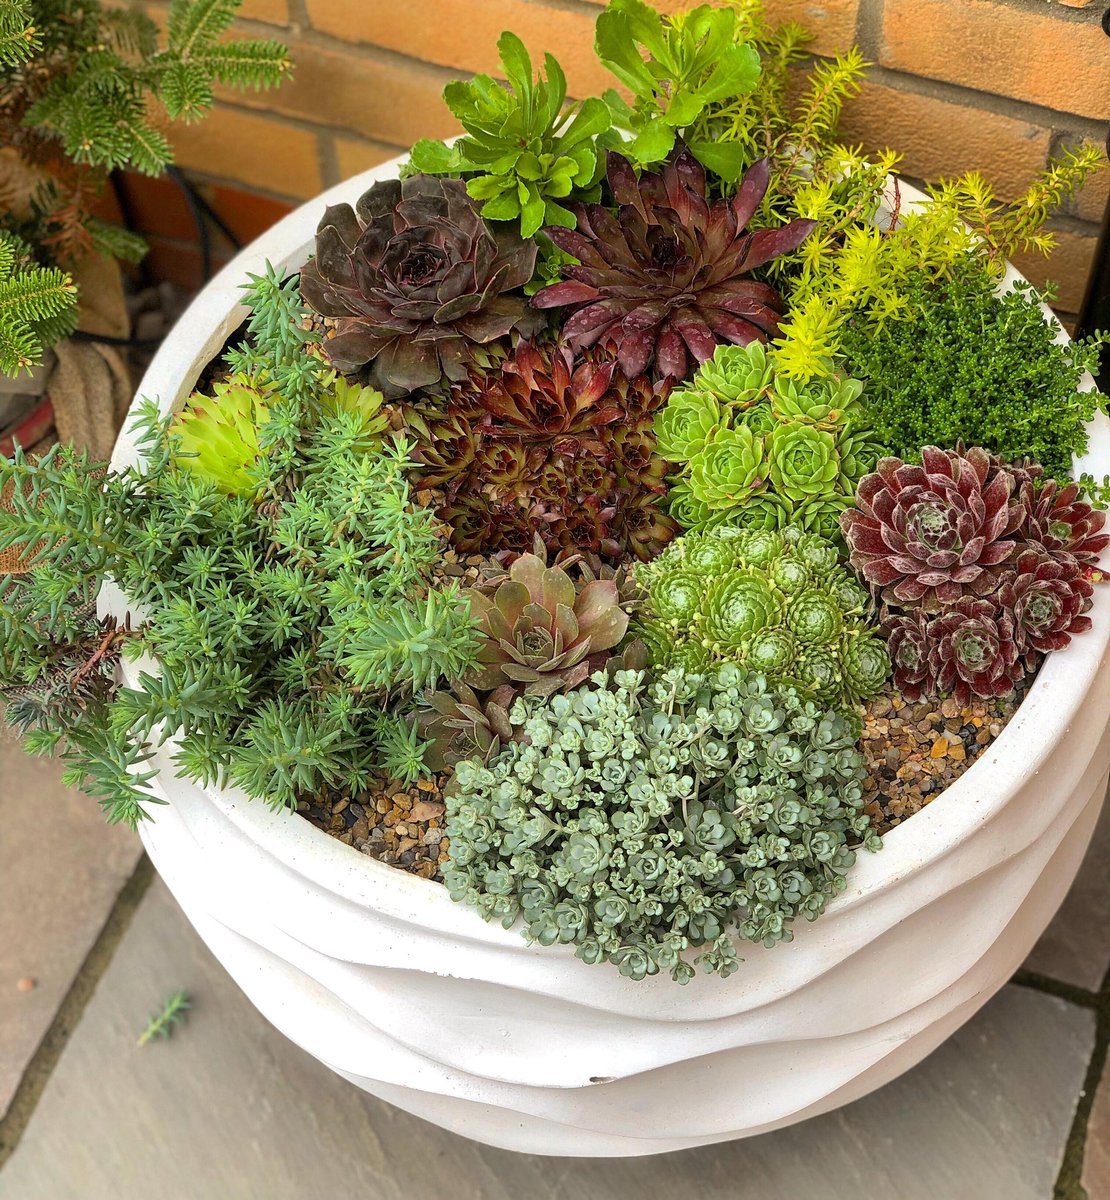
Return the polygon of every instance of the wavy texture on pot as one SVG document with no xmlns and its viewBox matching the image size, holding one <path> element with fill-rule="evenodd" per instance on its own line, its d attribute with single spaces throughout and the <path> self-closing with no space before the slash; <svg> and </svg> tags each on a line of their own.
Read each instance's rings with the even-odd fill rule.
<svg viewBox="0 0 1110 1200">
<path fill-rule="evenodd" d="M 629 617 L 621 606 L 619 584 L 613 579 L 590 579 L 578 584 L 562 566 L 548 566 L 542 556 L 532 553 L 518 556 L 505 575 L 481 588 L 464 592 L 482 637 L 477 666 L 464 681 L 476 691 L 491 691 L 507 684 L 529 695 L 544 695 L 576 688 L 603 666 L 628 629 Z"/>
<path fill-rule="evenodd" d="M 443 877 L 451 897 L 508 926 L 520 917 L 526 939 L 543 945 L 568 944 L 585 963 L 610 962 L 631 980 L 666 972 L 677 983 L 689 982 L 697 964 L 724 977 L 740 966 L 734 935 L 769 947 L 790 939 L 795 918 L 815 919 L 844 884 L 857 844 L 879 849 L 863 809 L 857 720 L 824 708 L 791 690 L 778 691 L 732 664 L 721 664 L 702 675 L 675 669 L 649 685 L 640 672 L 620 671 L 567 695 L 521 698 L 511 713 L 524 735 L 490 762 L 460 762 L 446 813 L 450 855 Z"/>
<path fill-rule="evenodd" d="M 973 696 L 988 698 L 1009 695 L 1026 673 L 1015 637 L 1013 615 L 1000 607 L 994 598 L 982 599 L 971 596 L 963 596 L 930 621 L 931 656 L 937 691 L 951 693 L 959 704 L 967 705 Z"/>
<path fill-rule="evenodd" d="M 656 377 L 686 378 L 690 364 L 707 361 L 719 343 L 745 344 L 775 336 L 783 303 L 773 287 L 750 278 L 751 271 L 798 247 L 816 223 L 799 219 L 779 228 L 751 232 L 746 228 L 767 190 L 771 170 L 766 159 L 752 166 L 731 198 L 707 202 L 705 170 L 683 146 L 659 172 L 644 171 L 638 179 L 629 160 L 611 151 L 606 165 L 609 189 L 619 209 L 616 213 L 601 205 L 573 205 L 577 229 L 550 227 L 545 231 L 559 248 L 578 261 L 562 268 L 563 281 L 540 290 L 531 301 L 537 308 L 570 308 L 562 326 L 563 336 L 577 349 L 612 343 L 622 370 L 631 377 L 652 369 Z"/>
<path fill-rule="evenodd" d="M 892 457 L 881 459 L 876 472 L 860 480 L 855 507 L 845 511 L 839 520 L 856 570 L 891 605 L 937 612 L 965 596 L 983 596 L 997 588 L 1002 566 L 1018 548 L 1013 536 L 1027 516 L 1021 500 L 1013 495 L 1013 476 L 993 464 L 989 453 L 977 447 L 961 452 L 924 447 L 920 467 Z"/>
<path fill-rule="evenodd" d="M 421 484 L 446 490 L 440 511 L 458 551 L 466 554 L 529 550 L 537 532 L 551 553 L 583 553 L 598 561 L 618 562 L 630 555 L 644 560 L 656 554 L 673 536 L 676 525 L 663 506 L 667 462 L 657 454 L 651 418 L 667 397 L 668 384 L 623 377 L 614 359 L 593 351 L 576 355 L 565 345 L 520 341 L 512 350 L 487 348 L 470 366 L 466 379 L 452 386 L 445 400 L 405 406 L 403 415 L 422 462 Z"/>
<path fill-rule="evenodd" d="M 1092 629 L 1091 619 L 1084 615 L 1090 608 L 1094 587 L 1085 576 L 1080 565 L 1069 556 L 1059 554 L 1053 558 L 1037 548 L 1027 548 L 1018 553 L 997 594 L 997 601 L 1001 608 L 1012 616 L 1016 642 L 1028 669 L 1033 669 L 1038 654 L 1063 649 L 1075 635 Z"/>
<path fill-rule="evenodd" d="M 885 644 L 871 634 L 867 595 L 840 561 L 834 544 L 790 525 L 782 531 L 725 526 L 678 537 L 658 558 L 637 568 L 637 578 L 647 590 L 647 601 L 636 621 L 657 670 L 692 663 L 730 661 L 764 674 L 777 686 L 793 686 L 822 703 L 852 705 L 878 691 L 891 671 Z"/>
<path fill-rule="evenodd" d="M 303 298 L 317 313 L 336 320 L 336 335 L 325 342 L 325 350 L 335 367 L 349 372 L 370 363 L 370 380 L 390 398 L 464 376 L 469 345 L 489 343 L 514 331 L 533 331 L 540 325 L 520 291 L 533 275 L 537 246 L 503 223 L 492 227 L 480 216 L 462 181 L 417 175 L 402 181 L 382 181 L 367 190 L 353 209 L 347 204 L 328 206 L 318 228 L 315 257 L 301 270 L 300 285 Z"/>
</svg>

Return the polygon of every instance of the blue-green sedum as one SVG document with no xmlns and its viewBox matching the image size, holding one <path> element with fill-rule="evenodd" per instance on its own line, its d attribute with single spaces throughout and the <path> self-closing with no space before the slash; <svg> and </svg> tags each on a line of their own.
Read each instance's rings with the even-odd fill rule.
<svg viewBox="0 0 1110 1200">
<path fill-rule="evenodd" d="M 704 676 L 673 669 L 649 685 L 641 672 L 597 673 L 589 686 L 568 694 L 518 699 L 511 715 L 524 737 L 486 764 L 476 759 L 459 762 L 446 816 L 451 856 L 442 873 L 451 896 L 508 927 L 520 919 L 529 942 L 571 944 L 586 963 L 611 962 L 633 980 L 664 972 L 682 984 L 694 977 L 694 963 L 725 977 L 739 966 L 735 936 L 769 946 L 791 939 L 794 918 L 815 919 L 844 884 L 856 843 L 879 848 L 864 811 L 860 781 L 864 775 L 854 719 L 803 698 L 796 690 L 770 691 L 765 679 L 725 662 Z"/>
</svg>

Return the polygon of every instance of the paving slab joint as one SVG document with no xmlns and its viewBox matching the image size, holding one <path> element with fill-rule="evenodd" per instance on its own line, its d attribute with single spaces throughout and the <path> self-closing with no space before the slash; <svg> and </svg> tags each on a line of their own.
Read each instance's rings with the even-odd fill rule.
<svg viewBox="0 0 1110 1200">
<path fill-rule="evenodd" d="M 83 961 L 62 1001 L 52 1022 L 30 1061 L 5 1116 L 0 1121 L 0 1169 L 15 1150 L 47 1083 L 99 982 L 124 936 L 143 896 L 155 877 L 153 866 L 144 853 L 118 895 L 96 940 Z"/>
</svg>

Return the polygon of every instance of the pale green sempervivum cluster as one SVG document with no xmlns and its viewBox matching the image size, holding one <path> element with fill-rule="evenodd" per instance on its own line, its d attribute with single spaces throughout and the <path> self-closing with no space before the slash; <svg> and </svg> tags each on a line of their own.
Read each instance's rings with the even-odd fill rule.
<svg viewBox="0 0 1110 1200">
<path fill-rule="evenodd" d="M 882 641 L 873 635 L 867 619 L 869 596 L 847 568 L 841 566 L 835 544 L 790 525 L 783 531 L 722 526 L 678 538 L 655 560 L 638 568 L 637 577 L 649 596 L 631 630 L 648 648 L 654 668 L 679 665 L 691 671 L 725 659 L 768 676 L 776 686 L 793 686 L 823 703 L 850 706 L 876 693 L 890 674 L 890 661 Z"/>
<path fill-rule="evenodd" d="M 827 537 L 838 537 L 838 514 L 851 504 L 856 484 L 874 465 L 883 450 L 870 432 L 860 398 L 864 387 L 858 380 L 840 376 L 803 382 L 778 373 L 775 352 L 758 341 L 745 347 L 721 345 L 685 387 L 675 390 L 654 423 L 659 453 L 679 467 L 670 492 L 670 514 L 687 529 L 701 529 L 724 523 L 777 530 L 790 523 Z"/>
<path fill-rule="evenodd" d="M 487 765 L 473 759 L 459 763 L 445 825 L 452 849 L 443 876 L 451 896 L 508 927 L 520 918 L 530 942 L 571 944 L 586 963 L 611 962 L 633 980 L 667 971 L 676 982 L 687 983 L 695 974 L 688 949 L 707 971 L 727 976 L 739 966 L 734 934 L 769 947 L 791 939 L 795 917 L 816 918 L 839 890 L 854 859 L 853 842 L 879 848 L 863 810 L 857 721 L 787 690 L 772 691 L 764 678 L 724 663 L 705 675 L 674 669 L 650 684 L 640 672 L 597 673 L 590 687 L 548 697 L 522 697 L 511 714 L 524 739 L 509 746 Z"/>
</svg>

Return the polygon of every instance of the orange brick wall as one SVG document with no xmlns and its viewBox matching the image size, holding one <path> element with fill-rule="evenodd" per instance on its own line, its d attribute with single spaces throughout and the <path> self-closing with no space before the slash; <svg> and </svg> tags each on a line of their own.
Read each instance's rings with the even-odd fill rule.
<svg viewBox="0 0 1110 1200">
<path fill-rule="evenodd" d="M 439 96 L 446 81 L 463 73 L 496 69 L 495 39 L 505 27 L 518 32 L 534 55 L 552 49 L 566 70 L 572 95 L 593 92 L 613 82 L 592 57 L 592 28 L 600 0 L 243 0 L 241 31 L 288 40 L 295 65 L 294 79 L 275 93 L 223 94 L 209 121 L 173 132 L 179 162 L 197 177 L 287 203 L 311 197 L 323 187 L 403 151 L 419 136 L 446 136 L 456 129 Z M 912 178 L 928 180 L 978 167 L 1006 198 L 1014 196 L 1059 143 L 1084 139 L 1102 144 L 1110 116 L 1110 41 L 1100 27 L 1101 4 L 1085 0 L 764 0 L 772 19 L 800 21 L 816 34 L 815 52 L 827 55 L 856 41 L 874 66 L 863 94 L 846 108 L 844 135 L 874 150 L 889 145 L 904 153 L 903 171 Z M 1020 265 L 1038 282 L 1051 277 L 1059 286 L 1058 309 L 1067 314 L 1078 309 L 1107 194 L 1108 171 L 1055 221 L 1060 246 L 1052 260 L 1023 258 Z M 165 15 L 165 0 L 145 0 L 144 6 L 156 19 Z M 661 7 L 683 8 L 684 0 L 663 0 Z"/>
</svg>

